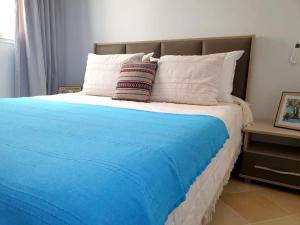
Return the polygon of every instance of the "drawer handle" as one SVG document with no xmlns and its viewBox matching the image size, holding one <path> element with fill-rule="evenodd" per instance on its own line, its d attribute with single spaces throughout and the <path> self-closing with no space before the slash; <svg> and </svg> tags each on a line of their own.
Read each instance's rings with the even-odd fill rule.
<svg viewBox="0 0 300 225">
<path fill-rule="evenodd" d="M 278 174 L 289 175 L 296 176 L 300 177 L 300 173 L 289 172 L 277 170 L 266 167 L 262 167 L 262 166 L 255 165 L 254 168 L 263 170 L 273 172 Z"/>
</svg>

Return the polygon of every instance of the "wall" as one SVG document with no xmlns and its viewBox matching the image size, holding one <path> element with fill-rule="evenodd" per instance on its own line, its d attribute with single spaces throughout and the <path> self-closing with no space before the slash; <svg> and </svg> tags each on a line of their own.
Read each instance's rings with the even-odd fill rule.
<svg viewBox="0 0 300 225">
<path fill-rule="evenodd" d="M 0 39 L 0 97 L 13 97 L 14 95 L 14 82 L 13 84 L 14 78 L 14 46 L 12 42 L 6 40 Z"/>
<path fill-rule="evenodd" d="M 225 36 L 255 34 L 257 38 L 254 48 L 253 72 L 251 77 L 248 97 L 256 119 L 274 120 L 282 90 L 300 91 L 300 66 L 291 66 L 288 61 L 295 42 L 300 42 L 300 30 L 299 26 L 300 16 L 300 4 L 299 0 L 211 0 L 129 0 L 125 1 L 115 0 L 65 0 L 66 62 L 66 85 L 82 85 L 87 54 L 91 49 L 93 42 L 133 41 L 144 40 L 183 38 L 218 36 Z"/>
</svg>

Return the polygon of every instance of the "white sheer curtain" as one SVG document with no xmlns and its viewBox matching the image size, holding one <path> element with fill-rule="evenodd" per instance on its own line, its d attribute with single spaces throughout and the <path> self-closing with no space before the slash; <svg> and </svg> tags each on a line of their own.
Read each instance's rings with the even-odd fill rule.
<svg viewBox="0 0 300 225">
<path fill-rule="evenodd" d="M 7 39 L 11 40 L 14 39 L 15 27 L 14 29 L 15 13 L 14 15 L 15 9 L 15 0 L 0 0 L 0 38 Z"/>
<path fill-rule="evenodd" d="M 15 85 L 15 96 L 31 96 L 51 94 L 57 93 L 58 86 L 63 77 L 64 59 L 63 35 L 64 33 L 62 17 L 62 1 L 58 0 L 16 0 L 16 22 L 15 45 L 16 52 Z"/>
</svg>

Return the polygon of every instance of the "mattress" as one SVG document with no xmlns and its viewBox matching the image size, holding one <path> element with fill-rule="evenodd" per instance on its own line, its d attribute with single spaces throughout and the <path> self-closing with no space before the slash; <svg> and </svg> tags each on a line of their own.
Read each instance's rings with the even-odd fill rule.
<svg viewBox="0 0 300 225">
<path fill-rule="evenodd" d="M 224 146 L 203 173 L 199 176 L 191 187 L 186 196 L 186 200 L 179 205 L 169 216 L 165 224 L 166 225 L 197 225 L 207 223 L 210 219 L 211 213 L 213 212 L 215 203 L 222 191 L 223 187 L 227 182 L 237 156 L 238 156 L 241 147 L 242 135 L 241 131 L 243 124 L 243 110 L 241 106 L 237 104 L 220 104 L 216 106 L 204 106 L 154 102 L 150 103 L 146 103 L 123 101 L 115 101 L 107 97 L 89 96 L 79 93 L 75 94 L 68 94 L 48 96 L 41 96 L 36 98 L 45 100 L 75 103 L 100 105 L 143 110 L 157 112 L 163 112 L 181 114 L 191 114 L 212 115 L 224 121 L 229 132 L 230 137 L 227 141 Z"/>
</svg>

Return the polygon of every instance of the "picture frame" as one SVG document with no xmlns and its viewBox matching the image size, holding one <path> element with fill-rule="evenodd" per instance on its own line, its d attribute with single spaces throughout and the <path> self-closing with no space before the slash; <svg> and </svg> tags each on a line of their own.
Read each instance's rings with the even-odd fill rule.
<svg viewBox="0 0 300 225">
<path fill-rule="evenodd" d="M 74 93 L 80 92 L 82 90 L 81 86 L 60 86 L 59 89 L 59 94 Z"/>
<path fill-rule="evenodd" d="M 294 130 L 299 130 L 300 132 L 300 92 L 282 92 L 282 94 L 275 121 L 274 126 L 277 127 L 289 129 Z"/>
</svg>

